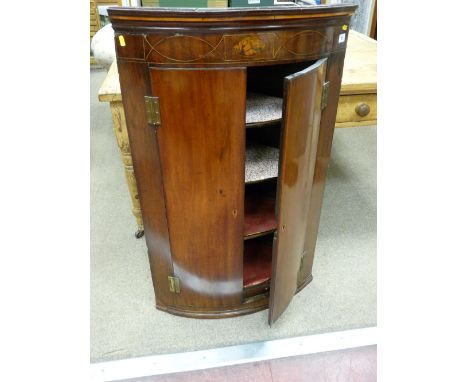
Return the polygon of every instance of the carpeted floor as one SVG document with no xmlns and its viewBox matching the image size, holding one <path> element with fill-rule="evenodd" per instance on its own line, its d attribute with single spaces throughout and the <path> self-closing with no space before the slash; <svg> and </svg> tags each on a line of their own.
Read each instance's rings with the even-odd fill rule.
<svg viewBox="0 0 468 382">
<path fill-rule="evenodd" d="M 133 235 L 136 228 L 119 152 L 113 131 L 109 105 L 98 101 L 97 92 L 106 75 L 106 71 L 91 71 L 91 361 L 95 362 L 157 354 L 196 350 L 258 341 L 365 327 L 376 326 L 376 127 L 362 127 L 336 130 L 322 213 L 313 274 L 314 281 L 294 298 L 287 310 L 271 329 L 267 323 L 267 311 L 241 317 L 217 320 L 203 320 L 178 317 L 156 310 L 144 238 L 136 240 Z"/>
</svg>

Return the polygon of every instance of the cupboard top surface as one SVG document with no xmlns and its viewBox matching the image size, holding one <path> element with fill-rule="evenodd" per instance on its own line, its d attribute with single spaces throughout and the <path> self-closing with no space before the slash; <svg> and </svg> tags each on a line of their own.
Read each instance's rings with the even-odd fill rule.
<svg viewBox="0 0 468 382">
<path fill-rule="evenodd" d="M 113 23 L 119 20 L 133 21 L 132 20 L 160 22 L 168 22 L 172 21 L 183 22 L 211 23 L 216 22 L 239 21 L 243 22 L 267 20 L 277 20 L 321 18 L 352 15 L 357 8 L 357 5 L 351 4 L 336 4 L 334 5 L 298 6 L 293 7 L 289 6 L 279 6 L 251 8 L 167 8 L 158 7 L 156 8 L 146 7 L 141 8 L 127 7 L 109 7 L 108 13 Z"/>
</svg>

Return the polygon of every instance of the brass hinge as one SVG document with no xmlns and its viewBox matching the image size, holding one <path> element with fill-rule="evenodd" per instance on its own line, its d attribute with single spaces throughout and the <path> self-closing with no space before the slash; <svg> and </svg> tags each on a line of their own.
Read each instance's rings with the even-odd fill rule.
<svg viewBox="0 0 468 382">
<path fill-rule="evenodd" d="M 169 290 L 173 293 L 180 293 L 180 282 L 179 278 L 172 276 L 168 276 Z"/>
<path fill-rule="evenodd" d="M 146 113 L 147 123 L 153 126 L 158 127 L 160 126 L 161 122 L 160 115 L 159 98 L 157 97 L 149 96 L 145 96 L 145 101 Z"/>
<path fill-rule="evenodd" d="M 322 89 L 321 106 L 321 110 L 322 110 L 327 107 L 328 103 L 329 90 L 330 82 L 328 81 L 324 83 Z"/>
</svg>

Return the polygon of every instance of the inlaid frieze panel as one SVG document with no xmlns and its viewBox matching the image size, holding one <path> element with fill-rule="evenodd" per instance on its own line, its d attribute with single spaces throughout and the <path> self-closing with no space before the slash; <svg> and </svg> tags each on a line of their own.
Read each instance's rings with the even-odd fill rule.
<svg viewBox="0 0 468 382">
<path fill-rule="evenodd" d="M 193 36 L 189 35 L 177 35 L 162 37 L 149 35 L 145 37 L 145 57 L 148 62 L 161 63 L 176 62 L 180 63 L 201 62 L 234 62 L 290 59 L 300 56 L 316 55 L 330 49 L 333 42 L 333 27 L 328 30 L 319 31 L 315 30 L 270 32 L 235 34 Z"/>
<path fill-rule="evenodd" d="M 223 36 L 215 35 L 205 35 L 201 36 L 191 35 L 176 34 L 167 36 L 155 35 L 146 35 L 144 38 L 145 60 L 149 62 L 176 62 L 187 63 L 204 60 L 223 60 L 222 52 L 219 48 L 223 40 Z"/>
<path fill-rule="evenodd" d="M 275 47 L 278 41 L 278 35 L 275 33 L 252 33 L 248 34 L 224 35 L 224 61 L 233 61 L 270 60 L 275 57 Z"/>
<path fill-rule="evenodd" d="M 328 49 L 330 40 L 326 35 L 321 32 L 313 30 L 306 30 L 287 36 L 282 42 L 281 49 L 285 50 L 288 53 L 294 55 L 306 55 L 323 51 L 323 49 Z"/>
<path fill-rule="evenodd" d="M 318 29 L 295 29 L 267 32 L 260 32 L 197 34 L 185 34 L 181 33 L 171 34 L 143 34 L 140 39 L 133 35 L 124 35 L 125 41 L 125 46 L 121 46 L 122 39 L 117 36 L 116 40 L 120 58 L 142 59 L 149 63 L 160 64 L 201 64 L 206 63 L 211 64 L 240 63 L 254 61 L 272 61 L 293 60 L 317 56 L 332 50 L 337 47 L 337 27 L 331 26 Z"/>
</svg>

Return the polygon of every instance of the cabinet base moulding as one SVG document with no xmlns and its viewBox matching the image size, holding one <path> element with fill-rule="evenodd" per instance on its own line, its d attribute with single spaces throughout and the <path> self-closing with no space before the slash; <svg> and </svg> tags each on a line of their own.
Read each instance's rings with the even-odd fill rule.
<svg viewBox="0 0 468 382">
<path fill-rule="evenodd" d="M 254 313 L 269 308 L 269 291 L 260 295 L 245 298 L 245 302 L 242 304 L 229 310 L 225 308 L 222 310 L 201 310 L 200 308 L 196 309 L 181 309 L 180 307 L 168 306 L 158 302 L 155 304 L 157 309 L 174 315 L 191 318 L 208 319 L 217 319 L 222 318 L 235 317 Z M 301 291 L 313 280 L 313 276 L 309 275 L 297 289 L 296 294 Z"/>
</svg>

